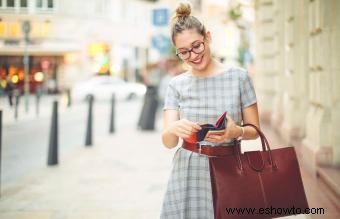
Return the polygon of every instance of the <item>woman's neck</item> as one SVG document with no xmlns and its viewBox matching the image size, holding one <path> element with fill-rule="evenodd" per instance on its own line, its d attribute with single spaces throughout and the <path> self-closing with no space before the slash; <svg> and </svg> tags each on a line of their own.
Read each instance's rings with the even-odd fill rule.
<svg viewBox="0 0 340 219">
<path fill-rule="evenodd" d="M 211 58 L 208 64 L 205 69 L 200 70 L 196 70 L 192 68 L 192 74 L 195 76 L 204 77 L 211 76 L 217 73 L 219 68 L 221 67 L 221 64 L 212 58 Z"/>
</svg>

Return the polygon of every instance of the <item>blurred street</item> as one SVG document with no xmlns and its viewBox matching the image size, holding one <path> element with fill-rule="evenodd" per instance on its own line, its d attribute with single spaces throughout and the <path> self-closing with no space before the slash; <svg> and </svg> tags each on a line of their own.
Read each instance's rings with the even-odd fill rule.
<svg viewBox="0 0 340 219">
<path fill-rule="evenodd" d="M 176 148 L 168 151 L 161 143 L 162 124 L 162 109 L 169 80 L 191 69 L 189 59 L 181 60 L 181 50 L 204 57 L 209 46 L 209 55 L 225 67 L 241 67 L 247 71 L 255 88 L 261 126 L 273 148 L 293 146 L 298 156 L 305 189 L 310 208 L 323 208 L 326 213 L 285 217 L 291 219 L 340 219 L 340 213 L 340 95 L 340 0 L 189 0 L 192 9 L 191 14 L 203 20 L 205 29 L 210 32 L 209 43 L 199 43 L 201 50 L 194 49 L 194 41 L 182 48 L 173 44 L 169 29 L 172 14 L 180 1 L 160 0 L 0 0 L 0 110 L 2 114 L 0 125 L 0 219 L 158 219 Z M 48 166 L 49 145 L 58 145 L 58 165 Z M 259 140 L 241 142 L 244 151 L 261 149 Z M 51 114 L 54 101 L 58 102 L 58 119 Z M 93 122 L 88 122 L 89 109 L 93 109 Z M 92 146 L 85 146 L 91 139 L 92 132 Z M 52 127 L 58 120 L 58 130 Z M 110 128 L 114 128 L 114 133 L 109 133 Z M 93 100 L 93 108 L 88 105 Z"/>
</svg>

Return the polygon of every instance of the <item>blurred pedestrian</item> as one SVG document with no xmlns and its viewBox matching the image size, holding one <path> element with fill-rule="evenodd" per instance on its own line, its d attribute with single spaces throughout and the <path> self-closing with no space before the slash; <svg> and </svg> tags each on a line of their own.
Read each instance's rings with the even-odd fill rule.
<svg viewBox="0 0 340 219">
<path fill-rule="evenodd" d="M 15 88 L 10 79 L 10 77 L 8 74 L 6 81 L 5 93 L 7 94 L 10 107 L 14 106 L 13 105 L 13 94 L 14 88 Z"/>
<path fill-rule="evenodd" d="M 162 134 L 163 144 L 168 148 L 176 147 L 180 138 L 184 140 L 182 145 L 174 155 L 172 172 L 168 184 L 162 207 L 161 219 L 191 219 L 195 218 L 214 219 L 214 213 L 208 157 L 197 152 L 197 148 L 189 149 L 187 139 L 201 129 L 199 124 L 206 123 L 214 123 L 218 117 L 227 111 L 227 127 L 222 135 L 208 133 L 205 139 L 198 144 L 213 148 L 217 146 L 230 146 L 237 139 L 254 139 L 259 137 L 254 129 L 246 127 L 241 127 L 241 123 L 251 123 L 259 127 L 259 120 L 256 96 L 252 82 L 246 70 L 232 67 L 228 68 L 212 57 L 210 47 L 212 39 L 211 34 L 197 18 L 191 15 L 191 6 L 186 3 L 180 3 L 171 22 L 171 33 L 172 41 L 176 49 L 176 53 L 191 69 L 171 79 L 168 86 L 164 106 L 164 128 Z"/>
<path fill-rule="evenodd" d="M 162 70 L 159 63 L 148 63 L 142 70 L 142 76 L 144 84 L 148 87 L 153 87 L 157 89 L 161 79 L 162 75 Z"/>
<path fill-rule="evenodd" d="M 153 64 L 149 64 L 143 69 L 142 74 L 144 83 L 147 87 L 147 90 L 144 97 L 144 102 L 138 122 L 138 128 L 140 128 L 143 130 L 154 130 L 155 128 L 155 121 L 157 116 L 157 112 L 159 104 L 158 89 L 158 85 L 159 85 L 162 72 L 161 67 L 160 69 L 159 63 L 155 63 Z"/>
</svg>

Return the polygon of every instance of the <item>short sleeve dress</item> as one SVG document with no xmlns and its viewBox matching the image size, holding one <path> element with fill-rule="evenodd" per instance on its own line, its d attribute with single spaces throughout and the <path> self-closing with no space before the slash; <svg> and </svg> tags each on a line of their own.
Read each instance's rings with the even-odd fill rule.
<svg viewBox="0 0 340 219">
<path fill-rule="evenodd" d="M 242 118 L 242 109 L 257 102 L 253 84 L 246 70 L 239 68 L 229 68 L 223 72 L 210 77 L 197 77 L 188 72 L 184 73 L 173 78 L 169 83 L 164 105 L 164 110 L 178 110 L 180 114 L 180 119 L 184 118 L 194 122 L 203 123 L 214 123 L 221 114 L 226 111 L 229 116 L 234 120 L 236 124 L 241 124 Z M 161 211 L 160 219 L 214 219 L 213 203 L 211 186 L 208 157 L 184 149 L 180 147 L 174 156 L 173 163 L 173 167 L 167 187 Z"/>
</svg>

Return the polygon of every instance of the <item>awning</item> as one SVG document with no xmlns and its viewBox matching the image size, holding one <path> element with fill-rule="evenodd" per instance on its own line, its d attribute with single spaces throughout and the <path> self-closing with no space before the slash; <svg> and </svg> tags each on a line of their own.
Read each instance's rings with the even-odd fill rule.
<svg viewBox="0 0 340 219">
<path fill-rule="evenodd" d="M 80 52 L 81 48 L 79 44 L 72 42 L 47 41 L 45 41 L 39 44 L 29 45 L 27 46 L 27 50 L 30 55 L 56 55 L 58 56 L 63 55 L 67 53 L 74 52 Z M 25 45 L 22 43 L 14 45 L 13 44 L 9 45 L 5 44 L 4 43 L 0 41 L 0 55 L 15 55 L 20 56 L 24 55 L 25 49 Z"/>
</svg>

